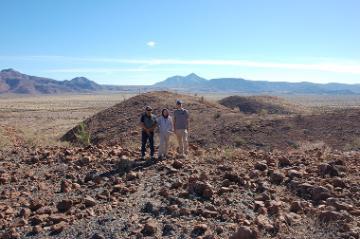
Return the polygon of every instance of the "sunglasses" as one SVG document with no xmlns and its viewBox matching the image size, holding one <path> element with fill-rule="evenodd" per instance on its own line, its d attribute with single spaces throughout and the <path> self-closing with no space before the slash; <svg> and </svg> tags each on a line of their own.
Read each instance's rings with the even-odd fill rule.
<svg viewBox="0 0 360 239">
<path fill-rule="evenodd" d="M 149 109 L 145 111 L 151 112 L 153 110 Z"/>
</svg>

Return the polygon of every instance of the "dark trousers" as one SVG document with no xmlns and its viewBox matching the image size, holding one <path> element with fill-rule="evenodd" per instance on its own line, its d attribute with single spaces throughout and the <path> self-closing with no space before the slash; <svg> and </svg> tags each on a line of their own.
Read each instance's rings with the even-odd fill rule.
<svg viewBox="0 0 360 239">
<path fill-rule="evenodd" d="M 154 155 L 154 132 L 152 132 L 148 134 L 144 131 L 142 131 L 142 141 L 141 152 L 141 156 L 144 157 L 146 152 L 146 147 L 147 141 L 149 141 L 150 149 L 150 156 L 153 157 Z"/>
</svg>

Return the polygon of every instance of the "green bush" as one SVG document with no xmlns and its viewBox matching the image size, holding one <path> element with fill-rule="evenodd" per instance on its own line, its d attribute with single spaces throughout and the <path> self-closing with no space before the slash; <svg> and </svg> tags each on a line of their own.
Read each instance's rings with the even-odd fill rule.
<svg viewBox="0 0 360 239">
<path fill-rule="evenodd" d="M 78 142 L 83 145 L 86 146 L 90 145 L 91 144 L 90 139 L 90 133 L 86 128 L 85 124 L 83 122 L 79 124 L 77 131 L 75 134 L 76 137 Z"/>
</svg>

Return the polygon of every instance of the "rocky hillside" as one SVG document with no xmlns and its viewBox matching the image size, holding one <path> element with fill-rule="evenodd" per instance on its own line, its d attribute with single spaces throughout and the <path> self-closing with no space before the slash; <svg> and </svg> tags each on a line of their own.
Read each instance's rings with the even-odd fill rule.
<svg viewBox="0 0 360 239">
<path fill-rule="evenodd" d="M 248 114 L 260 113 L 279 114 L 287 114 L 294 113 L 295 106 L 290 104 L 278 97 L 270 96 L 251 96 L 247 97 L 243 96 L 229 96 L 219 101 L 220 104 L 225 106 L 229 108 L 237 109 L 241 112 Z"/>
<path fill-rule="evenodd" d="M 360 228 L 360 198 L 359 153 L 332 151 L 325 147 L 309 147 L 305 149 L 266 152 L 262 151 L 204 149 L 192 146 L 188 159 L 177 159 L 172 148 L 169 160 L 160 162 L 136 161 L 139 156 L 138 150 L 116 146 L 110 147 L 92 146 L 86 148 L 42 147 L 33 149 L 19 147 L 10 151 L 0 150 L 0 238 L 94 238 L 229 238 L 236 239 L 291 238 L 295 239 L 306 238 L 320 239 L 329 238 L 359 238 Z"/>
<path fill-rule="evenodd" d="M 137 142 L 139 137 L 139 124 L 140 116 L 144 111 L 146 105 L 152 106 L 156 115 L 160 115 L 161 110 L 166 107 L 173 113 L 175 107 L 176 99 L 183 99 L 185 108 L 190 111 L 191 117 L 191 126 L 193 134 L 191 137 L 196 137 L 198 141 L 202 141 L 207 142 L 208 132 L 206 129 L 211 129 L 216 123 L 216 118 L 218 115 L 231 114 L 232 110 L 219 104 L 206 101 L 202 98 L 163 91 L 158 92 L 150 92 L 136 96 L 98 113 L 84 121 L 87 131 L 89 131 L 91 136 L 91 142 L 95 144 L 107 144 L 130 143 Z M 79 129 L 78 125 L 64 135 L 63 140 L 76 142 L 75 134 Z"/>
<path fill-rule="evenodd" d="M 94 115 L 84 121 L 86 131 L 90 133 L 92 144 L 127 144 L 131 145 L 139 143 L 139 136 L 140 128 L 138 127 L 140 115 L 144 112 L 144 106 L 151 105 L 154 109 L 154 113 L 160 116 L 161 108 L 166 107 L 173 111 L 176 98 L 184 99 L 184 105 L 190 112 L 190 142 L 203 147 L 232 147 L 272 149 L 277 148 L 296 148 L 309 142 L 322 142 L 336 149 L 360 149 L 360 120 L 360 112 L 359 108 L 351 109 L 346 109 L 327 112 L 301 113 L 298 106 L 285 112 L 272 112 L 275 114 L 245 114 L 214 102 L 208 102 L 202 98 L 188 95 L 183 95 L 161 91 L 138 95 Z M 78 125 L 62 136 L 62 140 L 73 142 L 77 142 L 76 133 L 80 130 Z M 269 103 L 264 103 L 257 109 L 260 113 Z"/>
</svg>

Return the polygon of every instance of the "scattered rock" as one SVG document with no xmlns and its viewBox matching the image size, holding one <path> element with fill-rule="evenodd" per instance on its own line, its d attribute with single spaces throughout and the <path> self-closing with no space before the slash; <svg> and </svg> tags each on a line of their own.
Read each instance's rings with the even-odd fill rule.
<svg viewBox="0 0 360 239">
<path fill-rule="evenodd" d="M 267 170 L 267 166 L 266 161 L 264 162 L 257 162 L 254 167 L 256 169 L 260 171 L 264 171 Z"/>
<path fill-rule="evenodd" d="M 278 165 L 280 168 L 285 167 L 291 166 L 291 161 L 286 157 L 280 157 L 279 160 Z"/>
<path fill-rule="evenodd" d="M 184 164 L 184 163 L 178 160 L 176 160 L 172 163 L 172 167 L 176 168 L 174 169 L 179 169 L 183 168 Z"/>
<path fill-rule="evenodd" d="M 54 234 L 57 234 L 63 231 L 66 227 L 67 226 L 65 222 L 60 222 L 60 223 L 53 225 L 50 227 L 50 231 Z"/>
<path fill-rule="evenodd" d="M 327 175 L 331 176 L 332 177 L 339 176 L 339 173 L 337 169 L 333 166 L 329 164 L 325 163 L 319 165 L 318 170 L 320 176 L 325 177 Z"/>
<path fill-rule="evenodd" d="M 203 235 L 208 229 L 208 226 L 205 224 L 197 224 L 199 225 L 195 225 L 192 231 L 192 234 L 194 237 Z"/>
<path fill-rule="evenodd" d="M 319 220 L 322 222 L 327 223 L 340 220 L 344 218 L 343 214 L 339 212 L 335 211 L 324 211 L 319 214 Z"/>
<path fill-rule="evenodd" d="M 298 213 L 304 210 L 303 209 L 303 208 L 300 201 L 295 201 L 291 203 L 290 210 L 291 212 Z"/>
<path fill-rule="evenodd" d="M 230 239 L 256 239 L 258 238 L 258 234 L 256 230 L 246 226 L 240 226 L 237 231 L 237 232 L 230 236 Z"/>
<path fill-rule="evenodd" d="M 86 207 L 93 207 L 93 206 L 97 205 L 97 201 L 95 199 L 90 196 L 86 196 L 83 200 Z"/>
<path fill-rule="evenodd" d="M 66 199 L 61 201 L 57 204 L 57 208 L 59 212 L 65 212 L 71 209 L 72 205 L 73 205 L 73 201 L 72 200 L 68 200 Z"/>
<path fill-rule="evenodd" d="M 158 226 L 156 222 L 152 221 L 148 222 L 144 225 L 144 226 L 141 232 L 144 236 L 153 236 L 157 233 L 158 229 Z"/>
<path fill-rule="evenodd" d="M 276 171 L 274 172 L 270 175 L 270 180 L 273 184 L 280 185 L 283 181 L 285 179 L 285 175 L 282 172 Z"/>
<path fill-rule="evenodd" d="M 98 233 L 94 233 L 96 234 L 92 234 L 94 235 L 90 238 L 93 239 L 104 239 L 106 238 L 102 235 Z"/>
<path fill-rule="evenodd" d="M 20 211 L 19 215 L 21 216 L 19 217 L 22 217 L 26 219 L 29 218 L 32 212 L 31 211 L 29 208 L 22 208 Z"/>
<path fill-rule="evenodd" d="M 188 191 L 190 194 L 194 194 L 198 196 L 202 197 L 206 199 L 210 199 L 213 196 L 214 192 L 212 188 L 211 184 L 202 182 L 196 182 L 194 183 L 190 183 L 189 186 Z"/>
</svg>

